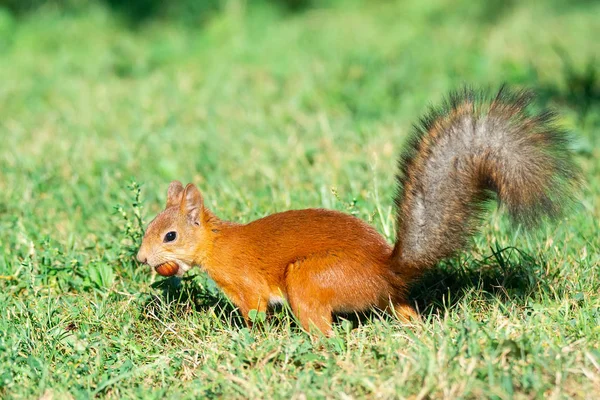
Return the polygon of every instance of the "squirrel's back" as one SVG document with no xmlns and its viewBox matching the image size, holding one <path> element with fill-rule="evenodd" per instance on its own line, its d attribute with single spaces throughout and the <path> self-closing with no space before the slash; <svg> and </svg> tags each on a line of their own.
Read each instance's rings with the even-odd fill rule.
<svg viewBox="0 0 600 400">
<path fill-rule="evenodd" d="M 264 269 L 271 268 L 283 272 L 288 264 L 311 257 L 329 257 L 355 260 L 367 269 L 376 264 L 387 270 L 392 248 L 380 234 L 370 225 L 357 217 L 337 211 L 322 209 L 305 209 L 303 210 L 291 210 L 272 214 L 244 225 L 231 225 L 221 232 L 219 246 L 215 248 L 215 252 L 227 251 L 228 254 L 219 254 L 217 258 L 236 265 L 245 264 L 262 264 Z M 236 250 L 241 248 L 246 250 L 242 253 Z"/>
</svg>

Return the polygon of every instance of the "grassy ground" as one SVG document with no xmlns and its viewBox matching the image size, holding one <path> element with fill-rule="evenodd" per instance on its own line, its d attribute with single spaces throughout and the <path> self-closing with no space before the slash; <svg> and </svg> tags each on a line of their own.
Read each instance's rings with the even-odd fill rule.
<svg viewBox="0 0 600 400">
<path fill-rule="evenodd" d="M 232 0 L 201 29 L 153 20 L 131 30 L 102 8 L 66 15 L 47 8 L 18 20 L 0 11 L 0 398 L 172 397 L 417 398 L 532 398 L 600 398 L 600 178 L 598 131 L 600 127 L 600 87 L 597 67 L 600 3 L 590 2 L 489 2 L 486 8 L 467 1 L 350 2 L 283 15 L 272 9 Z M 392 195 L 395 159 L 412 124 L 427 105 L 464 82 L 493 87 L 503 82 L 539 89 L 539 103 L 559 109 L 562 124 L 574 132 L 577 157 L 586 181 L 578 207 L 565 219 L 529 234 L 510 228 L 501 213 L 492 212 L 468 252 L 435 268 L 412 292 L 424 315 L 424 323 L 409 328 L 375 314 L 360 323 L 340 320 L 335 338 L 310 340 L 283 310 L 250 332 L 231 305 L 201 272 L 192 272 L 181 284 L 159 277 L 133 260 L 142 228 L 163 205 L 169 180 L 198 183 L 211 207 L 222 217 L 244 222 L 287 208 L 326 207 L 349 211 L 372 223 L 392 241 L 393 237 Z"/>
</svg>

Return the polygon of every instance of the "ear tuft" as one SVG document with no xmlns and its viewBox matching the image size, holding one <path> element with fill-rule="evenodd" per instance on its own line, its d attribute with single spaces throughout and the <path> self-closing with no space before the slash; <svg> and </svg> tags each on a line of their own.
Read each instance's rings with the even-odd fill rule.
<svg viewBox="0 0 600 400">
<path fill-rule="evenodd" d="M 172 206 L 180 204 L 182 199 L 182 195 L 184 190 L 182 183 L 179 181 L 175 180 L 170 183 L 167 194 L 166 208 L 172 207 Z"/>
<path fill-rule="evenodd" d="M 200 223 L 200 218 L 203 206 L 203 200 L 202 196 L 200 192 L 195 185 L 189 183 L 185 188 L 183 192 L 181 204 L 181 211 L 187 215 L 190 221 L 197 225 L 201 224 Z"/>
</svg>

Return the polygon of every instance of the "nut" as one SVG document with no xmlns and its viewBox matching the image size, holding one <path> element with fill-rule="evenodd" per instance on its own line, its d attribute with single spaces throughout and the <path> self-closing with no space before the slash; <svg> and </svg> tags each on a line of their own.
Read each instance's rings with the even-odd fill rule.
<svg viewBox="0 0 600 400">
<path fill-rule="evenodd" d="M 178 271 L 179 267 L 177 263 L 173 261 L 168 261 L 155 267 L 156 272 L 161 275 L 164 276 L 171 276 L 175 275 Z"/>
</svg>

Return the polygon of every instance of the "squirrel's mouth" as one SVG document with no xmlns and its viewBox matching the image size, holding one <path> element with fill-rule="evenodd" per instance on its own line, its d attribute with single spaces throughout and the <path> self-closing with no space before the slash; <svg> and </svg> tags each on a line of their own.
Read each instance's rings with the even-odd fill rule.
<svg viewBox="0 0 600 400">
<path fill-rule="evenodd" d="M 177 262 L 173 261 L 168 261 L 166 262 L 161 264 L 155 267 L 155 271 L 162 276 L 172 276 L 176 274 L 179 270 L 179 266 Z"/>
</svg>

